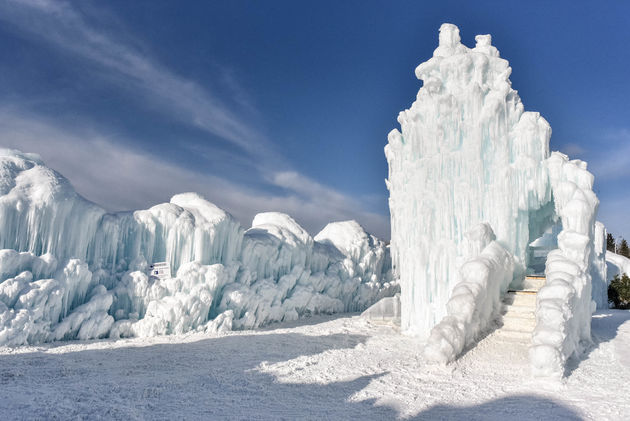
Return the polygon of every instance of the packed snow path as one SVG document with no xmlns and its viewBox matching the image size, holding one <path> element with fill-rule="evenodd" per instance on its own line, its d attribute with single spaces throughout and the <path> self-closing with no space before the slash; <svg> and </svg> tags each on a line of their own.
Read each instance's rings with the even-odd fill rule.
<svg viewBox="0 0 630 421">
<path fill-rule="evenodd" d="M 579 360 L 570 361 L 566 380 L 560 385 L 532 380 L 526 346 L 490 335 L 448 367 L 428 364 L 418 352 L 421 342 L 399 334 L 396 327 L 370 324 L 360 317 L 317 317 L 287 324 L 277 324 L 263 330 L 233 332 L 217 337 L 201 334 L 178 335 L 120 340 L 56 343 L 38 347 L 0 348 L 0 414 L 2 419 L 424 419 L 504 420 L 509 419 L 576 419 L 623 420 L 630 411 L 630 360 L 627 355 L 630 344 L 630 311 L 610 311 L 597 313 L 593 318 L 594 346 Z"/>
</svg>

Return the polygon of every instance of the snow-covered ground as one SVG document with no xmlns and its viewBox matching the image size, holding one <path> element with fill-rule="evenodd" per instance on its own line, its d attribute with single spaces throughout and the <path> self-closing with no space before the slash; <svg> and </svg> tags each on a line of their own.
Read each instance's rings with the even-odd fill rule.
<svg viewBox="0 0 630 421">
<path fill-rule="evenodd" d="M 430 365 L 423 360 L 419 340 L 401 335 L 394 327 L 371 324 L 358 316 L 320 316 L 295 322 L 274 325 L 262 330 L 233 332 L 213 337 L 205 333 L 119 340 L 55 343 L 36 347 L 0 348 L 0 419 L 423 419 L 579 419 L 616 420 L 627 419 L 630 407 L 630 311 L 611 310 L 596 313 L 592 319 L 594 344 L 580 361 L 570 361 L 565 382 L 560 385 L 531 380 L 527 348 L 492 333 L 448 367 Z"/>
</svg>

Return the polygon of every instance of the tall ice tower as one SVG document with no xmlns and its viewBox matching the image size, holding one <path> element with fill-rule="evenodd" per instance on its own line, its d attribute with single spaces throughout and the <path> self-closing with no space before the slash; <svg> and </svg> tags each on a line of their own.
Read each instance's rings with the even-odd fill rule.
<svg viewBox="0 0 630 421">
<path fill-rule="evenodd" d="M 527 245 L 551 226 L 554 207 L 547 171 L 543 163 L 549 156 L 550 125 L 537 112 L 525 112 L 518 94 L 511 86 L 509 64 L 492 44 L 490 35 L 476 35 L 476 46 L 470 50 L 460 42 L 459 28 L 451 24 L 443 24 L 440 29 L 439 44 L 430 59 L 416 67 L 415 74 L 423 83 L 415 102 L 397 117 L 402 130 L 393 129 L 389 134 L 385 153 L 389 166 L 388 188 L 392 235 L 391 240 L 393 262 L 401 283 L 402 329 L 408 333 L 426 337 L 430 330 L 446 313 L 445 305 L 454 286 L 459 281 L 459 268 L 474 251 L 466 234 L 480 223 L 490 223 L 499 243 L 515 256 L 515 279 L 524 273 L 527 262 Z"/>
</svg>

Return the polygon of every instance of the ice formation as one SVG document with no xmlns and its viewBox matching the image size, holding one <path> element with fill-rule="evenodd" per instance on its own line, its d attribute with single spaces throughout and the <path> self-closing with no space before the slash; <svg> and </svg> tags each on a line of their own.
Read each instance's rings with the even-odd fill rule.
<svg viewBox="0 0 630 421">
<path fill-rule="evenodd" d="M 0 149 L 0 345 L 20 345 L 56 340 L 169 334 L 198 330 L 217 332 L 232 329 L 254 328 L 274 321 L 293 320 L 309 314 L 362 310 L 385 296 L 395 295 L 399 287 L 392 279 L 389 249 L 383 242 L 368 234 L 354 221 L 330 223 L 314 239 L 289 216 L 279 213 L 265 213 L 255 216 L 251 229 L 245 230 L 227 213 L 194 193 L 178 194 L 166 203 L 144 210 L 111 214 L 78 195 L 64 177 L 44 165 L 37 155 Z M 176 276 L 163 279 L 148 276 L 148 264 L 167 261 Z"/>
<path fill-rule="evenodd" d="M 546 162 L 553 191 L 556 210 L 561 219 L 563 229 L 558 236 L 558 249 L 551 251 L 548 256 L 545 270 L 546 282 L 537 294 L 536 315 L 536 327 L 533 334 L 530 352 L 534 375 L 541 377 L 559 377 L 563 375 L 566 361 L 570 356 L 579 354 L 591 341 L 591 316 L 597 304 L 592 298 L 592 273 L 597 273 L 597 268 L 605 267 L 603 241 L 604 233 L 601 224 L 596 226 L 596 216 L 599 202 L 592 190 L 594 176 L 586 170 L 586 163 L 578 160 L 569 161 L 566 155 L 555 152 Z M 595 240 L 596 230 L 602 230 L 597 234 L 600 250 L 595 250 Z"/>
<path fill-rule="evenodd" d="M 460 272 L 461 280 L 455 287 L 447 304 L 447 316 L 433 328 L 424 351 L 425 356 L 431 361 L 443 363 L 451 362 L 486 329 L 490 322 L 498 316 L 502 306 L 500 298 L 506 291 L 513 277 L 514 265 L 513 256 L 495 240 L 494 234 L 488 224 L 481 224 L 467 234 L 467 240 L 474 243 L 474 247 L 483 249 L 479 254 L 462 265 Z"/>
<path fill-rule="evenodd" d="M 475 48 L 470 49 L 461 44 L 458 27 L 444 23 L 440 28 L 439 45 L 431 59 L 417 67 L 415 73 L 424 83 L 411 107 L 397 116 L 402 129 L 390 132 L 385 152 L 389 166 L 388 186 L 392 229 L 391 249 L 393 265 L 401 284 L 401 327 L 407 333 L 428 338 L 425 354 L 436 361 L 450 362 L 485 329 L 498 312 L 500 296 L 510 284 L 517 288 L 525 274 L 542 270 L 540 259 L 546 260 L 547 286 L 541 290 L 537 311 L 538 324 L 531 353 L 535 374 L 558 373 L 566 358 L 590 338 L 590 316 L 595 304 L 602 305 L 602 288 L 606 283 L 603 242 L 603 226 L 595 224 L 598 202 L 592 190 L 592 177 L 582 161 L 570 161 L 562 154 L 549 152 L 550 126 L 537 112 L 526 112 L 509 79 L 511 68 L 491 43 L 491 35 L 477 35 Z M 467 236 L 487 233 L 484 241 L 470 241 Z M 552 305 L 563 309 L 563 315 L 552 314 Z"/>
<path fill-rule="evenodd" d="M 524 111 L 518 94 L 511 87 L 509 79 L 511 68 L 491 44 L 489 35 L 477 36 L 477 47 L 469 49 L 460 43 L 459 31 L 455 25 L 443 24 L 440 30 L 440 44 L 431 59 L 416 68 L 416 76 L 425 82 L 411 108 L 399 114 L 402 133 L 395 129 L 388 136 L 389 142 L 385 149 L 389 167 L 388 185 L 392 228 L 392 256 L 401 281 L 402 328 L 410 333 L 427 337 L 431 328 L 446 315 L 446 303 L 456 283 L 460 280 L 459 269 L 468 256 L 462 246 L 465 233 L 478 223 L 488 222 L 496 234 L 498 242 L 514 255 L 517 273 L 523 273 L 527 264 L 526 255 L 529 241 L 543 234 L 545 218 L 552 212 L 551 195 L 543 162 L 549 155 L 548 143 L 551 131 L 547 122 L 537 113 Z"/>
</svg>

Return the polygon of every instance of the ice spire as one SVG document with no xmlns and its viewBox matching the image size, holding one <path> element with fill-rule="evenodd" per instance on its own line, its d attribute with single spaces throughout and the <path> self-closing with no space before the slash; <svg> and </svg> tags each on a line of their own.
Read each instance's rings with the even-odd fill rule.
<svg viewBox="0 0 630 421">
<path fill-rule="evenodd" d="M 553 208 L 547 174 L 543 162 L 549 155 L 550 126 L 538 113 L 526 112 L 516 91 L 511 88 L 509 63 L 500 57 L 488 34 L 476 36 L 477 44 L 472 50 L 462 45 L 458 28 L 450 23 L 440 27 L 439 44 L 432 58 L 416 67 L 415 75 L 425 82 L 411 108 L 400 113 L 398 119 L 402 132 L 395 129 L 389 135 L 385 152 L 388 161 L 393 261 L 401 279 L 402 329 L 425 337 L 431 328 L 445 313 L 445 306 L 453 287 L 459 278 L 459 268 L 468 257 L 464 234 L 481 223 L 489 223 L 496 234 L 498 242 L 516 257 L 516 273 L 522 273 L 526 264 L 526 252 L 530 237 L 537 238 L 550 221 Z"/>
</svg>

